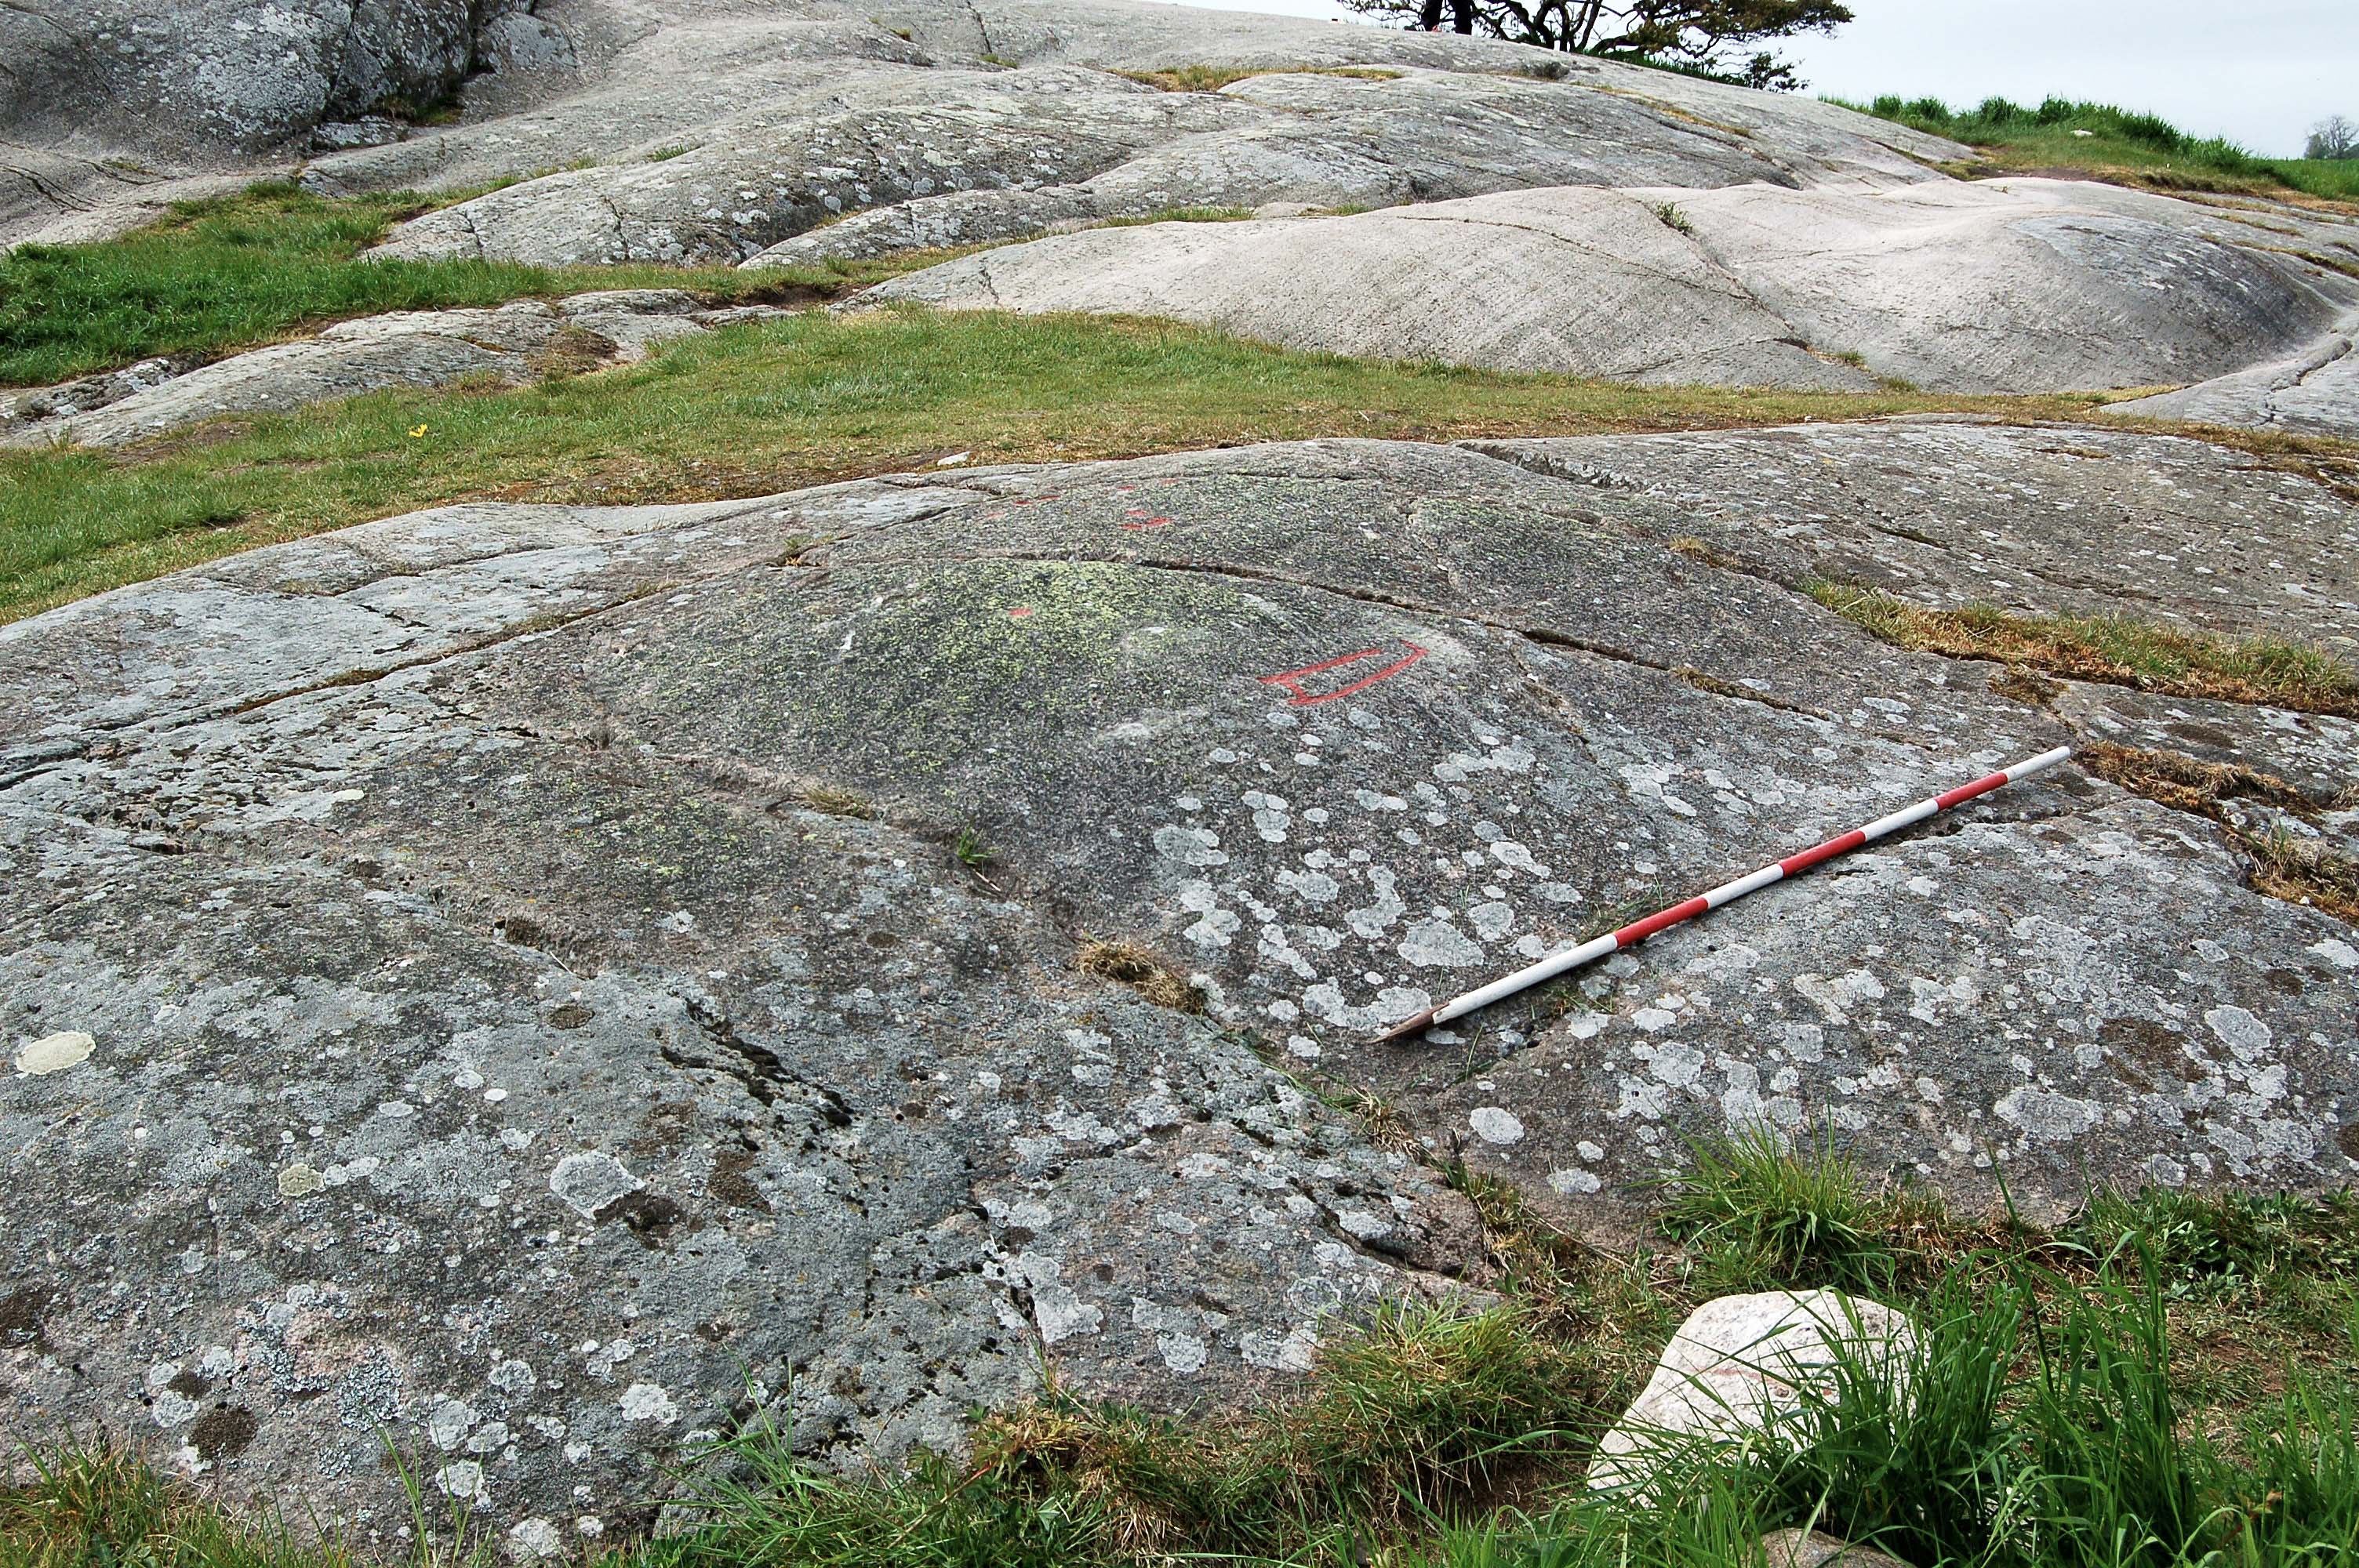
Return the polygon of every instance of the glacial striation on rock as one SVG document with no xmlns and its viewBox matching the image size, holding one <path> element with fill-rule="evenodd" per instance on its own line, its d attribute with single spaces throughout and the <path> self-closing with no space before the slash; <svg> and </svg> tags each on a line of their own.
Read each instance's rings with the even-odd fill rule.
<svg viewBox="0 0 2359 1568">
<path fill-rule="evenodd" d="M 0 1027 L 18 1070 L 0 1079 L 12 1221 L 0 1237 L 0 1400 L 9 1428 L 131 1427 L 234 1493 L 289 1489 L 380 1532 L 408 1518 L 385 1444 L 500 1530 L 622 1529 L 659 1471 L 791 1387 L 798 1441 L 845 1463 L 961 1444 L 964 1412 L 1033 1390 L 1044 1357 L 1069 1388 L 1171 1408 L 1258 1398 L 1305 1366 L 1327 1325 L 1386 1297 L 1481 1288 L 1483 1239 L 1436 1167 L 1454 1151 L 1583 1230 L 1612 1232 L 1689 1133 L 1831 1123 L 1869 1165 L 2051 1213 L 2099 1181 L 2322 1189 L 2359 1171 L 2358 935 L 2322 912 L 2264 895 L 2220 825 L 2068 772 L 1754 899 L 1455 1031 L 1372 1050 L 1368 1033 L 1571 937 L 2018 755 L 2090 737 L 2209 747 L 2289 778 L 2349 779 L 2359 742 L 2347 720 L 2072 682 L 2031 702 L 1986 665 L 1879 643 L 1798 589 L 1815 577 L 1872 582 L 1933 609 L 1972 595 L 2054 612 L 2101 606 L 2219 631 L 2352 634 L 2354 508 L 2315 480 L 2179 438 L 1948 420 L 1452 448 L 1343 441 L 873 480 L 761 499 L 662 508 L 458 505 L 251 552 L 0 630 Z M 1082 969 L 1087 937 L 1142 943 L 1193 982 L 1204 1014 L 1170 1011 Z M 1388 1101 L 1412 1139 L 1384 1141 L 1327 1101 L 1348 1088 Z M 2355 814 L 2330 795 L 2284 827 L 2347 843 Z"/>
<path fill-rule="evenodd" d="M 2209 381 L 2313 345 L 2359 308 L 2359 276 L 2242 241 L 2227 223 L 2188 223 L 2163 197 L 2130 203 L 2083 181 L 2019 180 L 1991 186 L 1946 181 L 1872 190 L 1793 189 L 1756 183 L 1711 189 L 1529 189 L 1338 217 L 1135 226 L 1054 236 L 953 260 L 881 285 L 864 297 L 961 308 L 1169 316 L 1299 349 L 1653 382 L 1866 388 L 1890 378 L 1938 391 L 2037 393 Z M 2359 226 L 2326 241 L 2359 269 Z M 2130 410 L 2185 416 L 2189 411 L 2159 404 Z"/>
</svg>

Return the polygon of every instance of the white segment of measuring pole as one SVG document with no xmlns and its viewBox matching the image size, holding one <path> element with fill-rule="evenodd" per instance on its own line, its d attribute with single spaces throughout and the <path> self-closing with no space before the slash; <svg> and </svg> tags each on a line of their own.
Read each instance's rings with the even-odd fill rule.
<svg viewBox="0 0 2359 1568">
<path fill-rule="evenodd" d="M 1919 802 L 1807 851 L 1765 866 L 1656 914 L 1543 958 L 1528 967 L 1447 1001 L 1414 1025 L 1420 1028 L 1454 1020 L 1530 987 L 1595 960 L 1704 912 L 1761 890 L 1819 863 L 1892 834 L 1993 790 L 2049 770 L 2070 758 L 2070 747 L 2059 747 L 1957 789 Z"/>
</svg>

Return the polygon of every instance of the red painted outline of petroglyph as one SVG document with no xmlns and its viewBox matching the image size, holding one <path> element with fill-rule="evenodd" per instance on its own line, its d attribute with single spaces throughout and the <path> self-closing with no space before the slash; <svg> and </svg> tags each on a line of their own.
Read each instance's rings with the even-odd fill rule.
<svg viewBox="0 0 2359 1568">
<path fill-rule="evenodd" d="M 1300 684 L 1305 677 L 1382 655 L 1382 648 L 1372 648 L 1283 673 L 1257 677 L 1262 684 L 1279 686 L 1293 694 L 1288 706 L 1299 707 L 1318 705 L 1356 694 L 1391 678 L 1426 656 L 1430 651 L 1415 643 L 1403 643 L 1408 654 L 1386 667 L 1334 691 L 1317 695 L 1309 694 Z"/>
</svg>

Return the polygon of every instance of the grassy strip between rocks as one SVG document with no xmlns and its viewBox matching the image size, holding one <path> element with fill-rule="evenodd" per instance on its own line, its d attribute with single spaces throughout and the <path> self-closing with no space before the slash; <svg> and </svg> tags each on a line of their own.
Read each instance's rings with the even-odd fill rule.
<svg viewBox="0 0 2359 1568">
<path fill-rule="evenodd" d="M 1909 649 L 1995 662 L 2086 681 L 2125 686 L 2166 695 L 2271 706 L 2305 712 L 2359 718 L 2359 671 L 2322 649 L 2270 638 L 2236 640 L 2171 629 L 2126 617 L 2054 617 L 2021 615 L 1986 606 L 1933 611 L 1875 589 L 1820 580 L 1802 585 L 1819 602 L 1886 642 Z"/>
<path fill-rule="evenodd" d="M 2032 173 L 2053 170 L 2086 171 L 2124 183 L 2167 190 L 2217 191 L 2281 197 L 2290 192 L 2345 201 L 2359 198 L 2359 165 L 2341 167 L 2326 160 L 2265 160 L 2226 137 L 2194 137 L 2159 116 L 2105 104 L 2051 97 L 2038 105 L 2019 105 L 2003 97 L 1991 97 L 1971 109 L 1951 107 L 1940 99 L 1884 96 L 1864 103 L 1830 98 L 1846 107 L 1973 146 L 1980 166 L 1962 173 Z"/>
<path fill-rule="evenodd" d="M 1756 1568 L 1764 1531 L 1814 1525 L 1927 1568 L 2328 1568 L 2359 1549 L 2359 1202 L 2332 1197 L 2098 1193 L 2080 1215 L 2052 1227 L 1952 1218 L 1929 1192 L 1875 1186 L 1830 1141 L 1755 1133 L 1701 1149 L 1663 1189 L 1654 1243 L 1610 1255 L 1558 1235 L 1509 1186 L 1455 1172 L 1484 1219 L 1499 1274 L 1497 1304 L 1398 1305 L 1330 1329 L 1312 1373 L 1288 1397 L 1237 1414 L 1165 1418 L 1049 1390 L 1027 1406 L 980 1418 L 970 1453 L 889 1475 L 840 1475 L 797 1458 L 780 1434 L 784 1411 L 757 1411 L 679 1476 L 679 1530 L 596 1552 L 617 1568 L 741 1568 L 759 1564 L 889 1564 L 1025 1568 L 1201 1562 L 1444 1568 Z M 1851 1353 L 1793 1417 L 1738 1446 L 1666 1443 L 1655 1480 L 1636 1490 L 1593 1492 L 1582 1481 L 1597 1434 L 1636 1391 L 1680 1315 L 1715 1293 L 1819 1285 L 1842 1286 L 1903 1306 L 1922 1328 L 1913 1349 Z M 37 1476 L 0 1493 L 0 1562 L 27 1568 L 346 1568 L 377 1560 L 435 1568 L 495 1560 L 492 1531 L 426 1505 L 397 1559 L 290 1527 L 286 1514 L 226 1513 L 199 1486 L 166 1479 L 120 1446 L 45 1451 Z"/>
<path fill-rule="evenodd" d="M 1275 440 L 1345 437 L 1415 439 L 1713 427 L 1962 408 L 2022 419 L 2082 416 L 2102 399 L 2085 395 L 2025 399 L 1647 387 L 1286 351 L 1166 321 L 894 310 L 842 316 L 819 311 L 733 327 L 668 346 L 646 363 L 525 387 L 390 391 L 280 416 L 225 419 L 125 451 L 0 449 L 0 622 L 252 546 L 465 498 L 607 504 L 740 497 L 925 465 L 962 451 L 974 462 L 1074 460 Z"/>
<path fill-rule="evenodd" d="M 178 203 L 167 219 L 122 237 L 91 244 L 24 246 L 0 256 L 0 386 L 44 384 L 153 356 L 205 356 L 284 336 L 333 319 L 390 310 L 496 306 L 515 299 L 612 288 L 689 288 L 719 303 L 833 296 L 940 256 L 753 272 L 721 266 L 689 268 L 647 265 L 545 267 L 475 260 L 362 260 L 359 254 L 398 222 L 460 198 L 397 194 L 328 200 L 288 184 L 265 183 L 237 195 Z"/>
</svg>

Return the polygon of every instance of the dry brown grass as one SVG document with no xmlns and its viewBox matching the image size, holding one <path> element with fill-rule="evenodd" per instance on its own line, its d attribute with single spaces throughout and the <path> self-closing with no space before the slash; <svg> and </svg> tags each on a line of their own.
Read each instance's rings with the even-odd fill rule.
<svg viewBox="0 0 2359 1568">
<path fill-rule="evenodd" d="M 2311 907 L 2352 925 L 2359 925 L 2359 862 L 2340 853 L 2323 840 L 2296 838 L 2281 831 L 2264 836 L 2238 835 L 2240 844 L 2257 863 L 2251 886 L 2267 895 Z"/>
<path fill-rule="evenodd" d="M 1886 642 L 1908 649 L 1999 663 L 2075 679 L 2194 698 L 2267 706 L 2343 717 L 2359 717 L 2359 673 L 2321 649 L 2269 638 L 2237 640 L 2172 629 L 2125 617 L 2051 617 L 2021 615 L 1984 606 L 1933 611 L 1872 589 L 1819 581 L 1802 585 L 1810 597 Z"/>
<path fill-rule="evenodd" d="M 2223 802 L 2236 798 L 2251 799 L 2308 816 L 2316 812 L 2319 804 L 2283 778 L 2242 765 L 2207 762 L 2178 752 L 2143 750 L 2098 741 L 2080 748 L 2076 756 L 2083 769 L 2172 808 L 2221 819 Z"/>
<path fill-rule="evenodd" d="M 1741 569 L 1741 563 L 1729 554 L 1706 541 L 1690 536 L 1670 539 L 1666 547 L 1674 553 L 1705 565 L 1723 569 Z"/>
<path fill-rule="evenodd" d="M 1213 66 L 1198 64 L 1158 70 L 1115 71 L 1116 75 L 1167 92 L 1216 92 L 1238 81 L 1270 74 L 1311 74 L 1372 81 L 1397 80 L 1402 74 L 1399 70 L 1372 67 L 1317 67 L 1303 65 L 1255 68 Z"/>
<path fill-rule="evenodd" d="M 858 794 L 824 785 L 813 785 L 801 788 L 797 797 L 800 805 L 824 815 L 862 819 L 873 818 L 875 815 L 874 804 Z"/>
<path fill-rule="evenodd" d="M 2049 679 L 2027 669 L 2011 666 L 1993 676 L 1988 685 L 1994 694 L 2031 707 L 2043 708 L 2066 688 L 2061 683 Z"/>
<path fill-rule="evenodd" d="M 1147 947 L 1133 941 L 1085 940 L 1077 963 L 1083 971 L 1125 985 L 1153 1004 L 1190 1014 L 1201 1013 L 1205 1005 L 1204 993 Z"/>
</svg>

